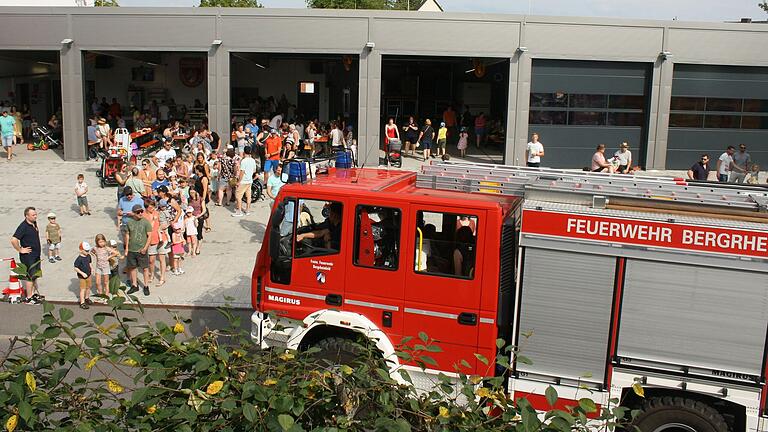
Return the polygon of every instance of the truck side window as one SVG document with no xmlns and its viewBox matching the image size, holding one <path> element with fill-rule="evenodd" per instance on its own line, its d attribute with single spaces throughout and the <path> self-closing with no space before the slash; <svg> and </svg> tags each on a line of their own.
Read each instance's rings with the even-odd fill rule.
<svg viewBox="0 0 768 432">
<path fill-rule="evenodd" d="M 294 210 L 295 206 L 295 200 L 291 199 L 286 199 L 276 206 L 272 218 L 272 222 L 269 241 L 269 251 L 271 259 L 270 277 L 273 282 L 284 284 L 290 284 L 292 264 L 292 243 L 295 214 Z"/>
<path fill-rule="evenodd" d="M 339 253 L 341 244 L 342 224 L 343 206 L 341 202 L 319 200 L 299 199 L 298 204 L 298 213 L 295 243 L 295 258 L 330 255 Z"/>
<path fill-rule="evenodd" d="M 474 279 L 475 258 L 476 254 L 478 217 L 451 213 L 443 213 L 419 211 L 417 215 L 415 238 L 415 249 L 414 270 L 418 273 L 457 278 Z"/>
<path fill-rule="evenodd" d="M 356 207 L 355 218 L 355 233 L 353 257 L 353 263 L 358 266 L 394 270 L 398 269 L 400 231 L 401 221 L 401 210 L 393 208 L 374 206 L 361 206 Z"/>
</svg>

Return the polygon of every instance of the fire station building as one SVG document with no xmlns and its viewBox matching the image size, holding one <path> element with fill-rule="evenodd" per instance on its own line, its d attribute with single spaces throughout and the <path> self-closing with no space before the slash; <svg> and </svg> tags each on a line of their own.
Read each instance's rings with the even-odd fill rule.
<svg viewBox="0 0 768 432">
<path fill-rule="evenodd" d="M 385 119 L 392 117 L 403 126 L 410 115 L 439 122 L 446 107 L 451 104 L 460 118 L 464 110 L 487 117 L 486 136 L 480 161 L 522 165 L 531 132 L 538 132 L 546 148 L 545 166 L 579 168 L 588 164 L 596 144 L 604 143 L 612 153 L 623 140 L 629 142 L 636 163 L 648 169 L 687 169 L 705 151 L 716 157 L 728 145 L 746 144 L 755 162 L 768 161 L 768 25 L 753 23 L 712 23 L 451 13 L 292 9 L 143 8 L 84 8 L 0 7 L 0 100 L 28 106 L 39 121 L 61 108 L 66 160 L 82 160 L 86 154 L 86 123 L 93 97 L 116 98 L 122 106 L 172 99 L 189 107 L 191 117 L 208 118 L 211 128 L 226 138 L 232 117 L 243 120 L 253 99 L 285 99 L 293 112 L 325 121 L 339 117 L 349 119 L 359 143 L 359 156 L 370 165 L 377 164 Z"/>
</svg>

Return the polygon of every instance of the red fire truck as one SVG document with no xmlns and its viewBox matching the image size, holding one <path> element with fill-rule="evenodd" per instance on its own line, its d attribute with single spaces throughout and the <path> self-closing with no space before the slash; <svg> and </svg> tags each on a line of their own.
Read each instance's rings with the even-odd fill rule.
<svg viewBox="0 0 768 432">
<path fill-rule="evenodd" d="M 494 374 L 475 354 L 494 359 L 497 338 L 519 347 L 532 364 L 517 361 L 507 387 L 514 397 L 526 397 L 534 406 L 546 409 L 545 389 L 552 384 L 560 396 L 560 407 L 586 396 L 602 407 L 618 397 L 626 407 L 644 410 L 634 423 L 646 432 L 768 431 L 767 342 L 768 330 L 768 189 L 686 182 L 680 179 L 586 173 L 560 170 L 444 162 L 424 166 L 420 173 L 374 169 L 333 169 L 306 182 L 289 184 L 281 189 L 252 275 L 252 338 L 259 346 L 344 351 L 355 337 L 370 338 L 394 366 L 409 370 L 417 385 L 432 385 L 434 373 Z M 423 332 L 437 340 L 443 351 L 434 355 L 438 366 L 425 370 L 400 362 L 394 353 L 402 338 Z M 630 390 L 635 382 L 644 387 L 644 399 Z"/>
</svg>

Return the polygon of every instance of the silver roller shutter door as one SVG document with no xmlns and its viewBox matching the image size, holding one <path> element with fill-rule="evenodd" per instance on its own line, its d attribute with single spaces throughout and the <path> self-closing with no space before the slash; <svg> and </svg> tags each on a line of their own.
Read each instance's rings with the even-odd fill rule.
<svg viewBox="0 0 768 432">
<path fill-rule="evenodd" d="M 611 257 L 531 248 L 526 248 L 525 255 L 520 314 L 520 334 L 533 333 L 530 338 L 520 337 L 519 342 L 523 355 L 531 359 L 533 365 L 517 364 L 518 371 L 564 378 L 578 379 L 587 373 L 593 376 L 582 381 L 602 383 L 604 379 L 614 284 L 615 258 Z"/>
<path fill-rule="evenodd" d="M 714 369 L 760 376 L 768 317 L 768 274 L 628 259 L 623 297 L 618 343 L 618 356 L 693 367 Z"/>
</svg>

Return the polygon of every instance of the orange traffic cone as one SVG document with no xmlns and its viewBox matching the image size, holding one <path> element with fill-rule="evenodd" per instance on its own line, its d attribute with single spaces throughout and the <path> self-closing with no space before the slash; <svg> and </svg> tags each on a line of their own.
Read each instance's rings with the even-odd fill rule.
<svg viewBox="0 0 768 432">
<path fill-rule="evenodd" d="M 12 303 L 20 303 L 23 295 L 23 289 L 20 283 L 16 274 L 13 270 L 16 268 L 16 264 L 15 259 L 10 259 L 10 268 L 8 284 L 7 288 L 3 289 L 2 294 L 8 297 L 9 301 Z"/>
</svg>

